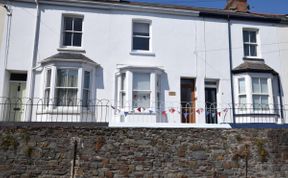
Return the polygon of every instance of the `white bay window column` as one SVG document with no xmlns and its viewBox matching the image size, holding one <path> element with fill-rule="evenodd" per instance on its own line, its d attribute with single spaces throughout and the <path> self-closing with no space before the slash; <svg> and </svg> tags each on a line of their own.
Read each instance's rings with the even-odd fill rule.
<svg viewBox="0 0 288 178">
<path fill-rule="evenodd" d="M 156 81 L 157 77 L 157 74 L 154 72 L 153 71 L 150 75 L 150 91 L 151 89 L 150 98 L 150 108 L 155 108 L 156 104 L 156 98 L 157 84 L 156 85 L 157 79 Z"/>
<path fill-rule="evenodd" d="M 57 70 L 56 66 L 52 66 L 51 69 L 51 86 L 50 97 L 50 101 L 53 101 L 49 103 L 49 104 L 52 110 L 53 105 L 56 104 L 56 99 L 55 101 L 56 95 L 55 91 L 57 76 Z"/>
<path fill-rule="evenodd" d="M 127 109 L 131 110 L 133 108 L 132 103 L 133 105 L 133 74 L 132 72 L 127 70 L 126 73 L 126 88 L 127 86 L 126 90 L 127 94 L 126 92 L 126 100 L 127 102 L 125 104 L 125 109 Z"/>
</svg>

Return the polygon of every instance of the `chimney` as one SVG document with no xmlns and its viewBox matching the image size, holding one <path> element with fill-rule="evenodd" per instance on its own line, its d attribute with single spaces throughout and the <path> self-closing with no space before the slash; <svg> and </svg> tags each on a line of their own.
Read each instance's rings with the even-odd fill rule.
<svg viewBox="0 0 288 178">
<path fill-rule="evenodd" d="M 247 2 L 247 0 L 227 0 L 227 3 L 225 7 L 225 10 L 231 10 L 239 12 L 248 12 L 249 10 L 249 6 Z"/>
</svg>

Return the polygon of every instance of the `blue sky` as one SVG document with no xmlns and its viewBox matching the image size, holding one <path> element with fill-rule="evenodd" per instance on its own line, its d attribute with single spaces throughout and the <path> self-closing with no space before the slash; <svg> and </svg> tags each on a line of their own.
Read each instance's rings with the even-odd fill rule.
<svg viewBox="0 0 288 178">
<path fill-rule="evenodd" d="M 250 11 L 255 12 L 273 13 L 278 14 L 288 14 L 288 0 L 248 0 L 250 7 Z M 129 1 L 142 2 L 161 3 L 170 4 L 185 5 L 199 7 L 203 7 L 220 8 L 222 9 L 225 5 L 226 4 L 226 0 L 131 0 Z"/>
</svg>

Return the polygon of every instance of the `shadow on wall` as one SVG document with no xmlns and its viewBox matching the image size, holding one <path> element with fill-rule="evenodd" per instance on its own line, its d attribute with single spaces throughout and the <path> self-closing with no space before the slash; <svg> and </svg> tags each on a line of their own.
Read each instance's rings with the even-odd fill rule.
<svg viewBox="0 0 288 178">
<path fill-rule="evenodd" d="M 95 80 L 96 86 L 96 90 L 99 89 L 104 89 L 103 71 L 104 71 L 102 66 L 98 66 L 96 70 L 96 76 L 95 78 L 96 82 Z"/>
<path fill-rule="evenodd" d="M 160 92 L 159 100 L 160 104 L 160 111 L 163 110 L 165 110 L 166 107 L 165 102 L 166 104 L 165 100 L 166 102 L 165 95 L 165 91 L 169 91 L 170 90 L 168 78 L 168 74 L 166 73 L 162 73 L 161 77 Z M 160 117 L 157 117 L 157 122 L 165 123 L 168 122 L 168 118 L 161 115 Z"/>
</svg>

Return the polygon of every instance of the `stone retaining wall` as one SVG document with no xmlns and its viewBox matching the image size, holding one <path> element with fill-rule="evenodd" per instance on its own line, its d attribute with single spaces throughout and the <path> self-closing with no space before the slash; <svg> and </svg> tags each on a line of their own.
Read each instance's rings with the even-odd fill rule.
<svg viewBox="0 0 288 178">
<path fill-rule="evenodd" d="M 0 177 L 45 177 L 49 178 L 56 177 L 145 177 L 185 178 L 190 177 L 247 177 L 288 177 L 288 129 L 282 129 L 214 129 L 132 129 L 125 128 L 53 127 L 0 127 Z"/>
</svg>

